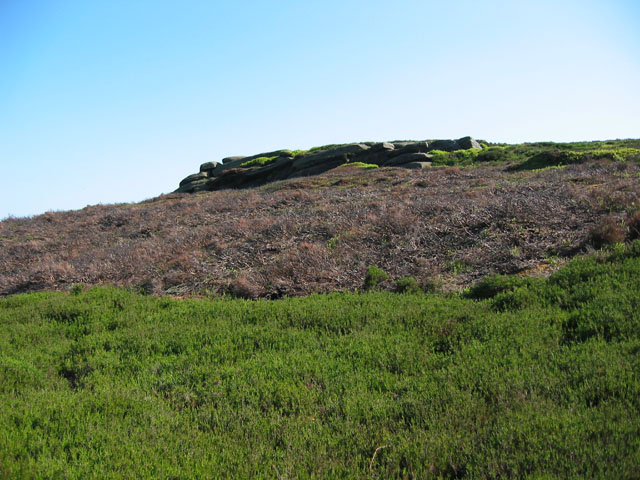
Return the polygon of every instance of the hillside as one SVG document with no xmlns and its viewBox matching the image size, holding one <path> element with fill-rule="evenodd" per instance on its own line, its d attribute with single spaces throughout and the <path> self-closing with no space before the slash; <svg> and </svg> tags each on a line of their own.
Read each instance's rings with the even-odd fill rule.
<svg viewBox="0 0 640 480">
<path fill-rule="evenodd" d="M 407 153 L 402 155 L 428 155 L 429 164 L 417 169 L 378 166 L 347 155 L 321 174 L 275 181 L 267 176 L 259 187 L 226 189 L 209 192 L 168 194 L 136 204 L 99 205 L 68 212 L 50 212 L 31 218 L 8 218 L 0 223 L 0 295 L 39 290 L 67 290 L 76 284 L 129 286 L 151 294 L 202 295 L 231 293 L 237 296 L 274 298 L 311 293 L 362 289 L 368 267 L 377 266 L 390 276 L 381 286 L 391 290 L 402 277 L 412 277 L 423 289 L 448 291 L 467 287 L 489 273 L 548 274 L 576 253 L 638 236 L 640 196 L 640 140 L 562 144 L 482 145 L 478 148 Z M 269 165 L 250 165 L 242 168 L 255 173 Z M 405 142 L 403 149 L 415 145 L 429 146 L 429 142 Z M 305 158 L 306 152 L 285 158 Z"/>
</svg>

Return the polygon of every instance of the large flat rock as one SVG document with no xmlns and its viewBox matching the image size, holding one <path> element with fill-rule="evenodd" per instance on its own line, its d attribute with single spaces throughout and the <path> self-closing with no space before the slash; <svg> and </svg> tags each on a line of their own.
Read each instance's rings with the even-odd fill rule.
<svg viewBox="0 0 640 480">
<path fill-rule="evenodd" d="M 404 164 L 412 162 L 424 162 L 429 161 L 432 157 L 432 155 L 424 153 L 407 153 L 392 158 L 383 164 L 383 166 L 395 166 Z"/>
</svg>

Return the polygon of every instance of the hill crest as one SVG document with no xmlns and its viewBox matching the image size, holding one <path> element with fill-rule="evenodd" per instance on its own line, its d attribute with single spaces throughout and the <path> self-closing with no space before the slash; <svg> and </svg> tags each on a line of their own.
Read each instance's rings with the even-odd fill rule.
<svg viewBox="0 0 640 480">
<path fill-rule="evenodd" d="M 201 191 L 213 191 L 228 188 L 243 188 L 257 186 L 278 180 L 316 175 L 346 164 L 355 163 L 379 167 L 398 167 L 412 169 L 420 169 L 431 166 L 432 152 L 437 151 L 451 152 L 459 150 L 482 149 L 482 145 L 469 136 L 454 140 L 372 142 L 332 145 L 313 148 L 307 151 L 280 150 L 260 153 L 250 156 L 237 156 L 224 158 L 219 162 L 207 162 L 201 165 L 199 172 L 188 176 L 181 181 L 176 193 L 195 193 Z"/>
</svg>

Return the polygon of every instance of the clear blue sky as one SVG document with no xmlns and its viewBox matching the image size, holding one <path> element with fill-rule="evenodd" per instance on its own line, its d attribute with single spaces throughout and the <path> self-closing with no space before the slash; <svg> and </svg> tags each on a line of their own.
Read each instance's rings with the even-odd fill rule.
<svg viewBox="0 0 640 480">
<path fill-rule="evenodd" d="M 306 148 L 320 144 L 372 140 L 474 137 L 493 141 L 580 140 L 640 137 L 640 4 L 637 0 L 469 1 L 383 0 L 175 1 L 151 0 L 0 0 L 0 217 L 34 215 L 50 210 L 80 209 L 88 204 L 137 201 L 174 190 L 183 177 L 198 170 L 199 164 L 231 155 L 252 154 L 278 148 Z"/>
</svg>

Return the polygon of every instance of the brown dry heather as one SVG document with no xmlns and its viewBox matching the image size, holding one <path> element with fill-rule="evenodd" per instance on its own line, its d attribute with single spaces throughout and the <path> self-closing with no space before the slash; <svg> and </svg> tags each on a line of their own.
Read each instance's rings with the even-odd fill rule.
<svg viewBox="0 0 640 480">
<path fill-rule="evenodd" d="M 434 283 L 444 290 L 464 287 L 488 273 L 545 273 L 561 263 L 563 258 L 590 247 L 591 235 L 602 222 L 628 222 L 640 203 L 639 165 L 632 163 L 618 163 L 602 160 L 556 168 L 528 171 L 510 171 L 503 165 L 489 165 L 467 168 L 434 168 L 417 171 L 384 168 L 368 170 L 338 169 L 319 176 L 283 181 L 248 190 L 228 190 L 197 194 L 169 194 L 136 204 L 90 206 L 78 211 L 50 212 L 31 218 L 10 218 L 0 222 L 0 294 L 49 289 L 65 290 L 76 284 L 110 284 L 134 287 L 156 294 L 193 295 L 228 293 L 245 297 L 268 297 L 360 289 L 368 267 L 375 264 L 390 275 L 389 289 L 401 277 L 412 276 L 421 285 Z"/>
<path fill-rule="evenodd" d="M 629 227 L 629 236 L 632 240 L 640 238 L 640 209 L 631 214 L 627 220 L 627 223 Z"/>
<path fill-rule="evenodd" d="M 599 247 L 624 242 L 627 236 L 627 232 L 623 225 L 612 216 L 607 216 L 591 231 L 591 242 L 594 246 Z"/>
</svg>

